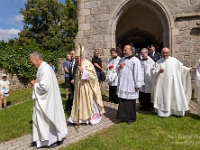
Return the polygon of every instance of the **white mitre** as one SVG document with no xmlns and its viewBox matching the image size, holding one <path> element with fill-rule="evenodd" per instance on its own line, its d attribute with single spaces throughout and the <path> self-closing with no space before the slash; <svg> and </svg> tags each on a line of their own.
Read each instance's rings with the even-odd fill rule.
<svg viewBox="0 0 200 150">
<path fill-rule="evenodd" d="M 75 56 L 80 56 L 81 54 L 83 58 L 85 56 L 84 53 L 84 46 L 82 46 L 78 43 L 76 43 L 75 46 Z M 82 55 L 81 53 L 82 50 Z"/>
</svg>

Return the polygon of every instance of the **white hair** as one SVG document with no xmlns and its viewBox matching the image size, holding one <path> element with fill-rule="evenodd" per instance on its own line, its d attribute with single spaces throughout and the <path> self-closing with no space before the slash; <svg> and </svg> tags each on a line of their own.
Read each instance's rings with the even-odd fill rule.
<svg viewBox="0 0 200 150">
<path fill-rule="evenodd" d="M 40 53 L 38 52 L 33 52 L 29 55 L 32 56 L 41 60 L 43 60 L 43 59 Z"/>
</svg>

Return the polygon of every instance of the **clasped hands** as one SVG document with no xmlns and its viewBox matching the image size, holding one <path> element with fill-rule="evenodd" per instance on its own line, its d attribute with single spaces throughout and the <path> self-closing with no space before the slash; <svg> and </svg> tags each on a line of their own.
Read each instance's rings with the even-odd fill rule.
<svg viewBox="0 0 200 150">
<path fill-rule="evenodd" d="M 37 84 L 37 78 L 36 80 L 32 80 L 31 83 L 31 84 L 33 87 L 36 82 Z"/>
<path fill-rule="evenodd" d="M 121 69 L 125 66 L 125 62 L 123 62 L 119 65 L 119 69 Z"/>
</svg>

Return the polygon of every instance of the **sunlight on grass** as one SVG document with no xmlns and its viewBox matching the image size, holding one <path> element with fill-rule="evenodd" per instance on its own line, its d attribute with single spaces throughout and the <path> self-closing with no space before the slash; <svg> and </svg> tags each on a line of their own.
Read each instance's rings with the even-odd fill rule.
<svg viewBox="0 0 200 150">
<path fill-rule="evenodd" d="M 188 115 L 184 117 L 176 117 L 172 116 L 166 119 L 160 118 L 154 114 L 138 114 L 137 117 L 137 122 L 130 125 L 124 123 L 120 123 L 115 125 L 110 128 L 106 129 L 91 136 L 77 143 L 68 145 L 68 146 L 62 150 L 86 150 L 114 150 L 118 149 L 127 150 L 152 150 L 150 149 L 159 150 L 190 150 L 199 149 L 200 145 L 200 132 L 198 129 L 200 125 L 200 118 L 196 115 Z M 22 90 L 12 91 L 8 99 L 12 107 L 9 107 L 0 111 L 0 143 L 8 140 L 22 136 L 26 134 L 31 134 L 32 130 L 32 116 L 33 102 L 31 99 L 32 89 L 24 89 Z M 64 106 L 66 102 L 65 88 L 64 83 L 60 83 L 60 88 L 63 105 Z M 66 118 L 70 116 L 70 111 L 65 112 Z M 23 102 L 21 104 L 13 105 L 19 102 Z"/>
<path fill-rule="evenodd" d="M 33 101 L 27 101 L 29 102 L 25 102 L 6 109 L 1 110 L 0 113 L 0 142 L 1 142 L 14 138 L 22 136 L 22 135 L 31 133 L 31 129 L 32 125 L 31 121 L 32 119 L 32 111 Z"/>
<path fill-rule="evenodd" d="M 9 97 L 7 98 L 7 102 L 9 106 L 19 102 L 30 100 L 31 98 L 32 89 L 30 88 L 25 88 L 27 89 L 22 89 L 14 91 L 11 91 Z"/>
<path fill-rule="evenodd" d="M 74 144 L 71 144 L 62 150 L 85 150 L 83 149 L 92 150 L 115 150 L 117 149 L 128 150 L 132 149 L 137 150 L 151 150 L 149 149 L 159 150 L 164 149 L 169 150 L 186 149 L 184 150 L 193 149 L 199 149 L 200 143 L 200 132 L 197 128 L 200 126 L 199 117 L 195 115 L 188 116 L 182 117 L 176 117 L 172 116 L 168 118 L 164 119 L 165 118 L 160 118 L 156 115 L 150 114 L 139 114 L 136 123 L 129 125 L 125 123 L 120 123 L 110 128 L 104 130 L 86 139 Z"/>
<path fill-rule="evenodd" d="M 32 114 L 33 104 L 33 100 L 31 100 L 32 93 L 32 89 L 31 88 L 29 89 L 24 89 L 13 91 L 11 92 L 9 97 L 8 98 L 8 102 L 9 106 L 13 106 L 5 109 L 0 110 L 0 143 L 14 138 L 19 137 L 25 134 L 29 134 L 33 131 L 31 130 L 32 126 Z M 65 104 L 66 100 L 64 85 L 62 82 L 59 86 L 60 86 L 61 95 L 63 104 Z M 67 119 L 70 114 L 70 111 L 66 111 L 65 115 Z M 12 105 L 17 103 L 19 102 L 24 102 L 17 105 Z"/>
</svg>

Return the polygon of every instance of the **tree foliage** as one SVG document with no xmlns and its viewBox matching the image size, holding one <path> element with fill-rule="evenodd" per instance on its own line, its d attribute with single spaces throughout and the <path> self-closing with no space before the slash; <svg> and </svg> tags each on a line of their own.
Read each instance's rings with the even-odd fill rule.
<svg viewBox="0 0 200 150">
<path fill-rule="evenodd" d="M 36 42 L 41 49 L 55 51 L 62 51 L 71 50 L 74 46 L 73 40 L 74 40 L 77 30 L 77 10 L 76 5 L 74 1 L 66 0 L 66 4 L 64 5 L 56 0 L 28 0 L 25 4 L 25 9 L 20 8 L 20 13 L 24 16 L 23 20 L 24 24 L 24 28 L 23 29 L 19 34 L 20 37 L 17 41 L 17 45 L 21 45 L 21 46 L 30 44 L 32 39 Z"/>
<path fill-rule="evenodd" d="M 65 4 L 60 3 L 56 0 L 28 0 L 25 4 L 25 9 L 20 9 L 20 12 L 23 16 L 23 21 L 24 25 L 23 29 L 19 34 L 19 38 L 11 39 L 7 42 L 3 41 L 4 40 L 0 41 L 0 48 L 1 52 L 0 63 L 0 67 L 4 68 L 8 73 L 15 74 L 21 79 L 26 79 L 30 80 L 35 78 L 36 69 L 32 67 L 29 61 L 29 56 L 31 52 L 37 51 L 42 54 L 43 57 L 46 62 L 52 62 L 57 69 L 58 58 L 66 55 L 67 51 L 71 50 L 74 46 L 74 39 L 76 35 L 78 29 L 77 12 L 77 8 L 75 0 L 66 0 Z"/>
<path fill-rule="evenodd" d="M 32 44 L 32 45 L 25 46 L 23 47 L 19 46 L 15 46 L 15 47 L 7 45 L 0 49 L 1 50 L 0 65 L 3 68 L 8 72 L 11 74 L 17 74 L 17 76 L 21 79 L 30 79 L 28 80 L 34 79 L 36 74 L 36 70 L 31 64 L 29 60 L 29 55 L 33 52 L 38 51 L 42 55 L 44 60 L 47 62 L 54 62 L 54 65 L 57 67 L 58 62 L 57 64 L 58 58 L 56 52 L 48 51 L 43 51 L 38 48 L 37 45 Z"/>
</svg>

